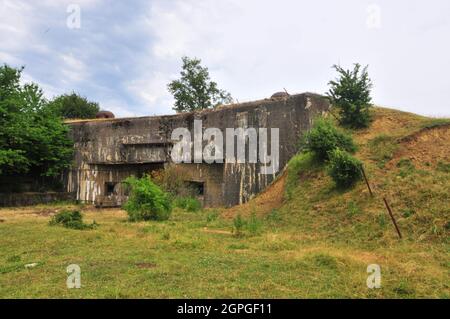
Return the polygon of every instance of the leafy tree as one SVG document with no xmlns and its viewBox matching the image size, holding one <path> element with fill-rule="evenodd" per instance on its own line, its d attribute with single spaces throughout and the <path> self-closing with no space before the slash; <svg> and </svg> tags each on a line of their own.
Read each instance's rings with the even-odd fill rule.
<svg viewBox="0 0 450 319">
<path fill-rule="evenodd" d="M 370 113 L 371 101 L 370 93 L 371 93 L 372 84 L 367 71 L 367 66 L 361 69 L 361 64 L 355 64 L 353 70 L 346 70 L 336 64 L 332 67 L 338 72 L 339 76 L 335 81 L 329 81 L 330 88 L 327 94 L 332 102 L 340 111 L 340 124 L 346 126 L 353 128 L 363 128 L 369 126 L 371 119 Z"/>
<path fill-rule="evenodd" d="M 168 193 L 164 192 L 161 188 L 151 181 L 150 177 L 146 176 L 139 179 L 135 177 L 130 177 L 125 180 L 125 184 L 130 188 L 130 195 L 127 202 L 125 203 L 124 208 L 127 212 L 129 216 L 129 220 L 134 222 L 152 220 L 161 221 L 169 219 L 172 209 L 172 203 Z"/>
<path fill-rule="evenodd" d="M 98 103 L 90 101 L 76 93 L 72 92 L 71 94 L 67 94 L 61 95 L 55 98 L 49 105 L 56 112 L 62 117 L 66 119 L 89 119 L 94 118 L 99 111 L 99 107 Z"/>
<path fill-rule="evenodd" d="M 168 89 L 175 98 L 175 105 L 174 110 L 179 113 L 215 107 L 221 104 L 232 103 L 232 98 L 229 92 L 218 89 L 217 83 L 210 80 L 208 68 L 200 66 L 201 60 L 196 58 L 182 57 L 183 64 L 180 79 L 175 80 L 168 84 Z"/>
<path fill-rule="evenodd" d="M 68 138 L 68 129 L 62 122 L 59 116 L 54 113 L 48 106 L 41 89 L 35 84 L 21 84 L 20 79 L 23 68 L 15 69 L 3 64 L 0 68 L 0 176 L 4 174 L 25 173 L 32 171 L 43 176 L 54 176 L 61 172 L 64 168 L 69 166 L 72 155 L 73 142 Z"/>
<path fill-rule="evenodd" d="M 319 161 L 323 162 L 329 159 L 330 153 L 337 148 L 340 148 L 352 153 L 356 151 L 356 147 L 351 136 L 336 127 L 331 121 L 324 118 L 317 118 L 311 130 L 303 135 L 301 142 L 301 149 L 304 151 L 310 151 L 314 153 Z"/>
<path fill-rule="evenodd" d="M 362 178 L 362 171 L 361 173 L 362 162 L 345 151 L 341 149 L 337 148 L 330 153 L 330 157 L 328 169 L 328 172 L 336 184 L 337 187 L 342 188 L 348 188 L 352 186 L 359 180 Z"/>
</svg>

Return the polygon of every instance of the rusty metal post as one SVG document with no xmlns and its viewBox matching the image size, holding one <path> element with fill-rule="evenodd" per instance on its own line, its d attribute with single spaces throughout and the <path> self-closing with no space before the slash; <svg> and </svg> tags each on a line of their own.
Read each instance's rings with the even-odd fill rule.
<svg viewBox="0 0 450 319">
<path fill-rule="evenodd" d="M 383 198 L 385 205 L 388 211 L 394 225 L 398 234 L 399 238 L 402 239 L 402 236 L 395 219 L 393 215 L 392 211 L 386 199 L 387 198 Z"/>
<path fill-rule="evenodd" d="M 361 164 L 361 171 L 363 175 L 365 181 L 371 196 L 373 197 L 374 196 L 371 188 L 369 182 L 365 173 L 364 167 Z"/>
</svg>

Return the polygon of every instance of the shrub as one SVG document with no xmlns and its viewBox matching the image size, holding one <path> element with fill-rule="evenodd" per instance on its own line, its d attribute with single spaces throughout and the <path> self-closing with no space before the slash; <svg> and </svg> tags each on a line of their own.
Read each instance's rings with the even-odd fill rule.
<svg viewBox="0 0 450 319">
<path fill-rule="evenodd" d="M 124 207 L 128 214 L 130 221 L 155 220 L 161 221 L 162 220 L 167 220 L 170 216 L 172 209 L 171 201 L 167 193 L 162 190 L 159 186 L 152 182 L 148 176 L 138 179 L 134 177 L 130 177 L 125 180 L 125 184 L 130 188 L 130 196 Z"/>
<path fill-rule="evenodd" d="M 355 63 L 353 70 L 346 70 L 336 64 L 332 67 L 338 72 L 339 76 L 335 81 L 330 81 L 329 84 L 331 88 L 327 94 L 332 102 L 340 111 L 340 124 L 346 126 L 354 128 L 364 128 L 369 126 L 371 119 L 370 113 L 371 103 L 370 93 L 371 93 L 372 84 L 367 71 L 367 66 L 361 70 L 361 65 Z"/>
<path fill-rule="evenodd" d="M 174 202 L 174 206 L 180 208 L 184 209 L 189 212 L 196 212 L 200 210 L 201 210 L 202 206 L 201 202 L 197 199 L 192 197 L 178 197 L 180 198 L 176 198 Z"/>
<path fill-rule="evenodd" d="M 82 219 L 82 214 L 78 211 L 63 211 L 53 216 L 49 223 L 52 226 L 57 225 L 61 225 L 67 228 L 82 230 L 87 229 L 94 229 L 97 225 L 95 221 L 91 224 L 85 224 Z"/>
<path fill-rule="evenodd" d="M 333 179 L 337 186 L 341 188 L 347 188 L 355 184 L 359 180 L 361 179 L 362 175 L 361 171 L 362 163 L 357 159 L 348 153 L 340 149 L 336 149 L 331 152 L 328 170 L 329 174 Z"/>
<path fill-rule="evenodd" d="M 329 153 L 335 149 L 340 148 L 351 153 L 357 150 L 351 136 L 340 130 L 329 120 L 322 118 L 316 120 L 312 129 L 304 135 L 301 144 L 301 149 L 308 151 L 312 151 L 321 162 L 329 159 Z"/>
</svg>

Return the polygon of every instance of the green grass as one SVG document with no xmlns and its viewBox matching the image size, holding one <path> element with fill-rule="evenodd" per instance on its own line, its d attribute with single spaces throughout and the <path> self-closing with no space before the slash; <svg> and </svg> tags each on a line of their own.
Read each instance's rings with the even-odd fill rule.
<svg viewBox="0 0 450 319">
<path fill-rule="evenodd" d="M 337 237 L 323 236 L 330 231 L 308 227 L 318 223 L 302 213 L 303 220 L 297 220 L 289 205 L 269 218 L 256 219 L 255 215 L 246 220 L 247 225 L 257 225 L 257 231 L 251 231 L 253 226 L 245 226 L 250 235 L 236 237 L 231 231 L 233 221 L 221 219 L 208 220 L 208 210 L 194 214 L 176 209 L 169 221 L 131 223 L 127 221 L 126 213 L 118 210 L 92 211 L 84 212 L 87 222 L 95 218 L 101 225 L 95 229 L 82 231 L 48 226 L 49 216 L 26 216 L 16 212 L 13 218 L 0 209 L 0 215 L 7 220 L 0 224 L 0 246 L 0 298 L 46 298 L 131 298 L 138 297 L 161 298 L 317 298 L 428 297 L 448 297 L 448 268 L 444 245 L 430 245 L 426 243 L 397 242 L 375 248 L 370 244 L 357 244 L 358 238 L 367 235 L 365 229 L 358 229 L 348 241 L 344 239 L 344 225 L 335 224 L 333 231 L 339 233 Z M 377 262 L 383 266 L 383 289 L 371 290 L 366 287 L 366 266 Z M 81 268 L 82 289 L 66 289 L 66 266 L 77 263 Z M 24 268 L 29 263 L 39 263 L 35 268 Z M 383 231 L 391 232 L 388 221 Z M 148 264 L 152 267 L 139 267 Z"/>
<path fill-rule="evenodd" d="M 337 189 L 323 167 L 307 155 L 298 155 L 291 160 L 286 177 L 286 197 L 283 205 L 262 215 L 257 211 L 242 216 L 238 223 L 235 217 L 226 218 L 221 209 L 203 209 L 193 213 L 176 207 L 167 221 L 128 222 L 126 212 L 116 209 L 96 210 L 91 208 L 64 204 L 0 210 L 0 298 L 277 298 L 450 298 L 450 221 L 448 160 L 423 167 L 414 166 L 407 154 L 394 165 L 386 165 L 400 146 L 394 148 L 390 136 L 396 141 L 425 127 L 440 125 L 440 121 L 382 109 L 376 120 L 382 116 L 402 120 L 402 126 L 390 121 L 377 132 L 363 131 L 355 134 L 361 151 L 355 155 L 364 161 L 366 172 L 375 193 L 374 197 L 370 196 L 364 183 L 360 181 L 354 188 L 344 191 Z M 98 222 L 98 227 L 82 231 L 47 225 L 52 217 L 47 212 L 62 209 L 81 210 L 86 223 Z M 367 289 L 367 266 L 371 264 L 380 264 L 382 273 L 381 289 Z M 66 267 L 77 263 L 81 268 L 81 289 L 68 289 Z M 399 240 L 382 201 L 383 196 L 388 199 L 404 238 Z M 385 127 L 390 128 L 385 137 L 381 135 Z M 236 224 L 241 234 L 236 236 Z M 24 267 L 36 262 L 36 267 Z"/>
<path fill-rule="evenodd" d="M 449 173 L 450 173 L 450 163 L 445 163 L 441 161 L 439 161 L 437 165 L 437 170 L 442 172 Z"/>
<path fill-rule="evenodd" d="M 285 190 L 287 199 L 292 199 L 294 190 L 297 185 L 298 180 L 303 180 L 306 182 L 309 177 L 313 176 L 318 171 L 323 168 L 324 165 L 320 163 L 312 152 L 303 152 L 305 153 L 300 153 L 291 158 L 288 164 L 288 173 L 287 177 Z"/>
<path fill-rule="evenodd" d="M 376 161 L 379 167 L 382 168 L 385 166 L 386 162 L 390 161 L 393 157 L 395 152 L 398 148 L 397 140 L 391 136 L 385 134 L 381 134 L 374 138 L 369 141 L 368 146 L 370 150 L 370 159 Z"/>
</svg>

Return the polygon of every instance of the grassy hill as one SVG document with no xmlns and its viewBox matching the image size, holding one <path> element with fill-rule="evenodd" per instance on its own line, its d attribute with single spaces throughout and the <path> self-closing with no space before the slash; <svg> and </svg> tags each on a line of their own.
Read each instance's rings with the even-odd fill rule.
<svg viewBox="0 0 450 319">
<path fill-rule="evenodd" d="M 209 209 L 194 213 L 176 210 L 168 222 L 129 223 L 121 209 L 97 210 L 90 207 L 78 206 L 84 213 L 88 222 L 94 219 L 100 226 L 93 230 L 79 231 L 47 226 L 50 216 L 69 205 L 60 204 L 14 209 L 0 209 L 0 297 L 104 297 L 108 298 L 145 297 L 167 297 L 318 298 L 414 298 L 450 298 L 450 292 L 450 200 L 450 120 L 428 118 L 384 108 L 375 108 L 375 120 L 369 129 L 352 133 L 359 147 L 356 156 L 364 162 L 366 172 L 374 193 L 372 198 L 363 182 L 347 192 L 337 190 L 323 168 L 307 157 L 299 155 L 293 158 L 285 171 L 271 187 L 248 203 L 231 209 Z M 82 289 L 66 289 L 66 267 L 71 264 L 81 265 Z M 380 264 L 382 273 L 381 289 L 367 289 L 367 266 L 371 264 Z M 399 240 L 382 200 L 383 196 L 388 199 L 404 238 Z M 26 268 L 29 263 L 37 263 L 36 267 Z"/>
</svg>

